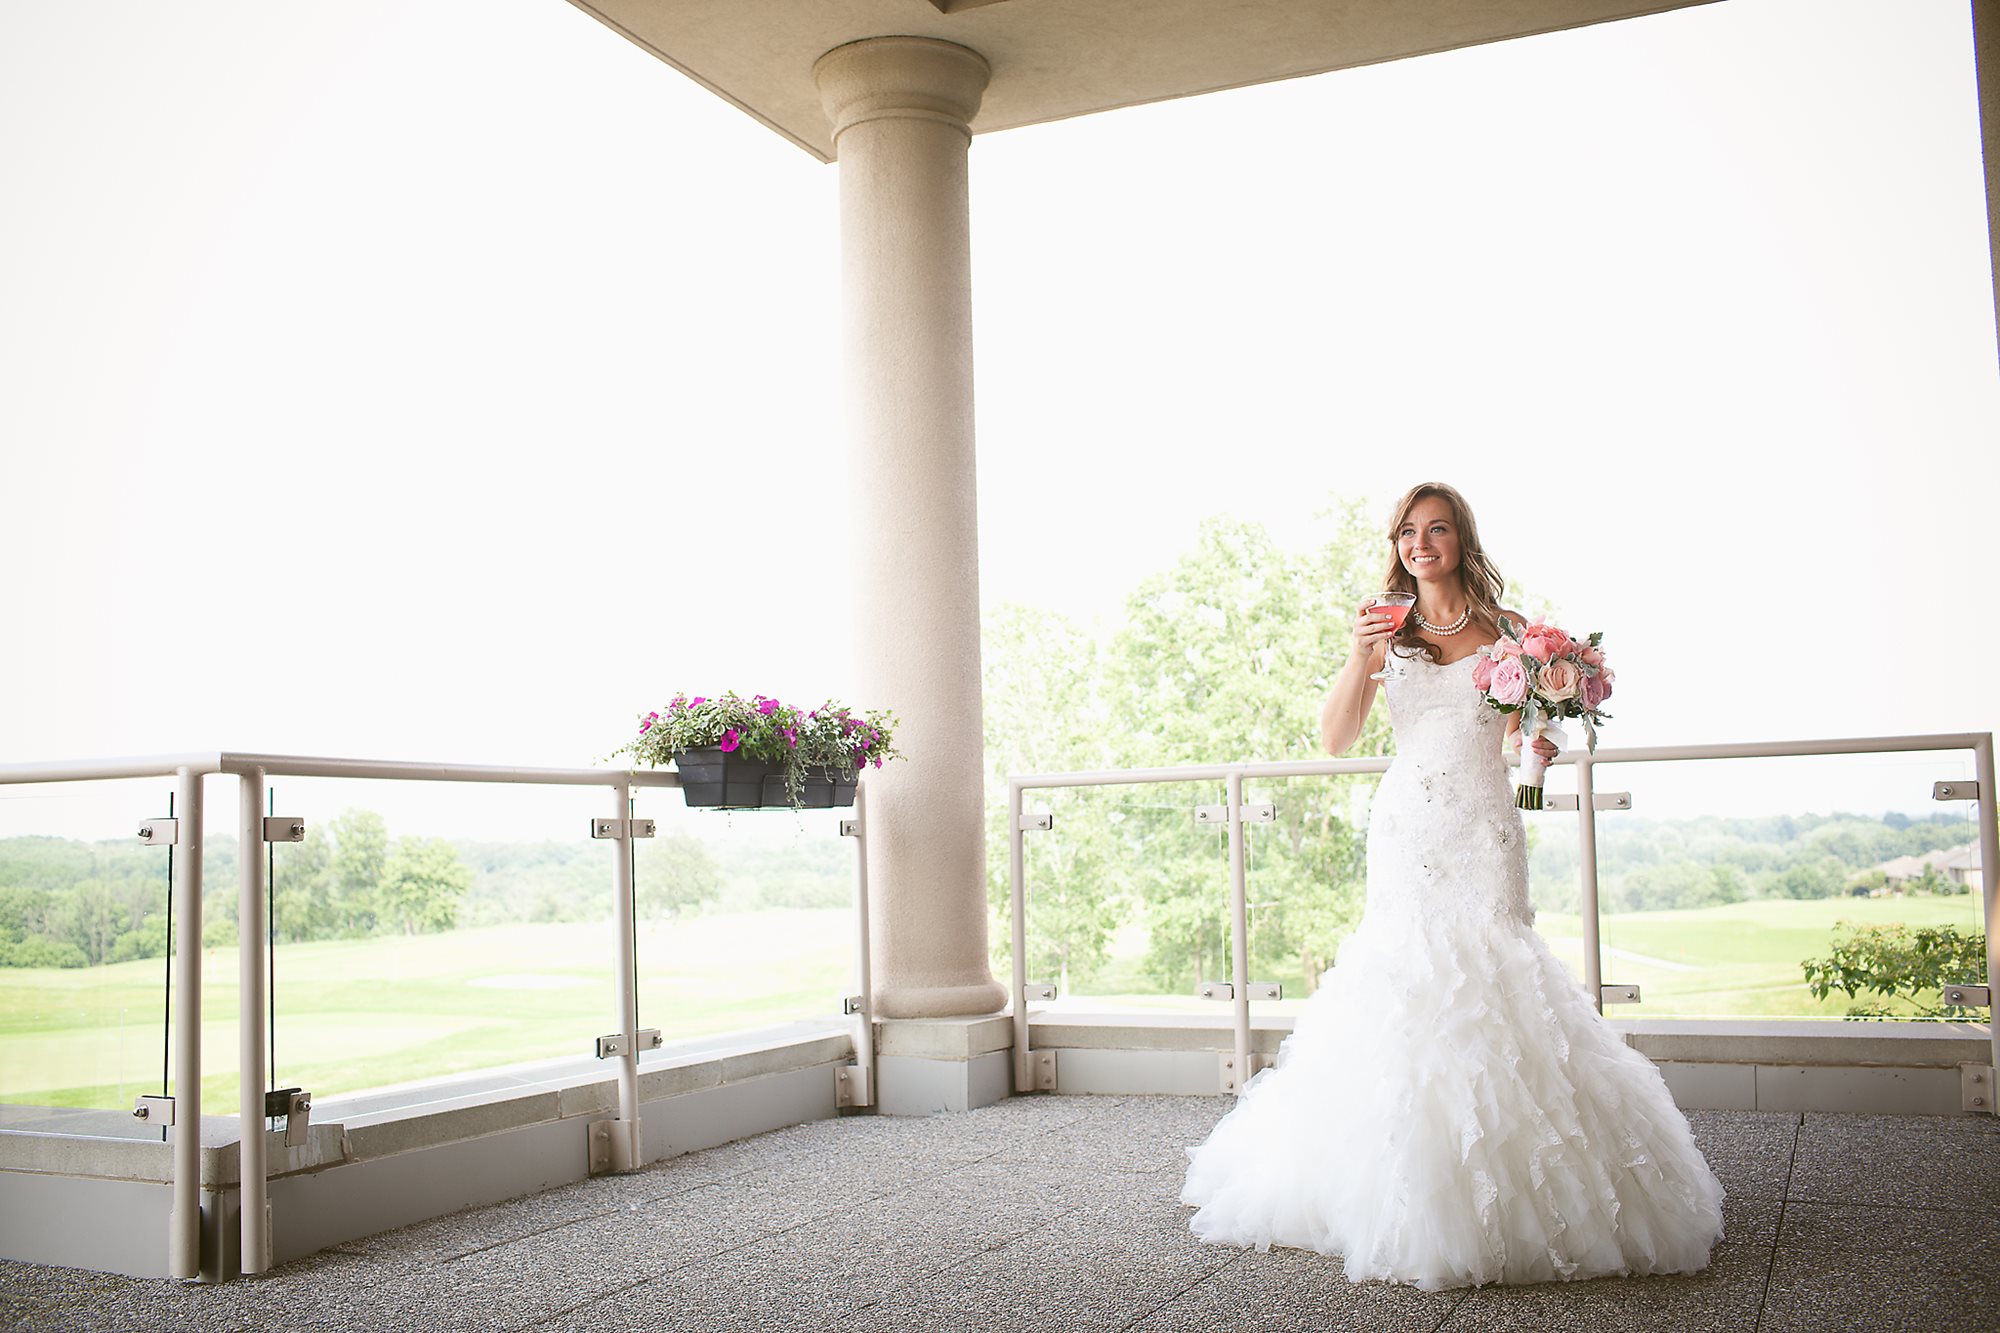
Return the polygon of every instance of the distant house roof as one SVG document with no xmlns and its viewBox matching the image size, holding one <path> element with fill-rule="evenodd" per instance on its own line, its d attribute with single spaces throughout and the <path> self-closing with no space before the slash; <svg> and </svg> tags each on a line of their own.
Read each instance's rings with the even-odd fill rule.
<svg viewBox="0 0 2000 1333">
<path fill-rule="evenodd" d="M 1916 855 L 1903 856 L 1881 863 L 1875 868 L 1891 880 L 1913 879 L 1921 877 L 1927 869 L 1934 868 L 1940 871 L 1958 870 L 1975 871 L 1980 867 L 1977 843 L 1970 843 L 1957 847 L 1931 851 Z"/>
</svg>

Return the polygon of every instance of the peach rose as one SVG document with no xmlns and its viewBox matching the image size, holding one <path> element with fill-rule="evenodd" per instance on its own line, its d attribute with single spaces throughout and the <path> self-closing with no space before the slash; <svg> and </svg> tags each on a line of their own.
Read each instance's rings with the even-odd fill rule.
<svg viewBox="0 0 2000 1333">
<path fill-rule="evenodd" d="M 1550 662 L 1541 669 L 1538 684 L 1538 692 L 1550 702 L 1560 703 L 1577 697 L 1582 676 L 1575 664 L 1565 657 Z"/>
<path fill-rule="evenodd" d="M 1522 651 L 1522 644 L 1518 641 L 1511 637 L 1503 635 L 1491 647 L 1491 651 L 1496 660 L 1502 657 L 1518 657 Z"/>
<path fill-rule="evenodd" d="M 1521 643 L 1522 651 L 1543 663 L 1575 651 L 1575 643 L 1559 628 L 1538 621 L 1524 632 Z"/>
<path fill-rule="evenodd" d="M 1527 674 L 1519 659 L 1514 657 L 1506 657 L 1495 662 L 1490 673 L 1489 693 L 1499 704 L 1511 706 L 1520 704 L 1527 694 Z"/>
<path fill-rule="evenodd" d="M 1584 664 L 1594 667 L 1602 667 L 1604 663 L 1604 654 L 1602 649 L 1594 646 L 1584 645 L 1579 650 L 1580 659 Z"/>
</svg>

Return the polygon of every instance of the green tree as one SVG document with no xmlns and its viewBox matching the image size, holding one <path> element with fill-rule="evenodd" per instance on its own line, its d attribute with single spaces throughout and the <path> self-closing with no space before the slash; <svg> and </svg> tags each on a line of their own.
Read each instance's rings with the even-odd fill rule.
<svg viewBox="0 0 2000 1333">
<path fill-rule="evenodd" d="M 1125 624 L 1112 640 L 1106 686 L 1120 722 L 1110 729 L 1120 764 L 1142 766 L 1243 760 L 1320 758 L 1318 708 L 1351 647 L 1353 609 L 1378 587 L 1386 560 L 1384 540 L 1360 505 L 1350 504 L 1323 514 L 1318 543 L 1305 551 L 1286 548 L 1259 524 L 1217 518 L 1202 524 L 1195 545 L 1168 569 L 1144 581 L 1127 602 Z M 1373 780 L 1321 778 L 1275 783 L 1254 796 L 1275 801 L 1279 824 L 1250 827 L 1253 972 L 1291 976 L 1311 989 L 1360 914 L 1364 858 L 1357 789 L 1372 790 Z M 1147 864 L 1140 887 L 1151 925 L 1150 971 L 1164 984 L 1178 987 L 1203 974 L 1226 975 L 1230 955 L 1226 866 L 1215 853 L 1212 835 L 1182 837 L 1171 861 Z M 1350 754 L 1378 755 L 1389 749 L 1387 710 L 1377 709 Z"/>
<path fill-rule="evenodd" d="M 1107 766 L 1106 711 L 1100 687 L 1098 644 L 1085 628 L 1062 616 L 1009 603 L 988 617 L 984 626 L 984 715 L 988 784 L 988 892 L 997 957 L 1012 957 L 1011 883 L 1006 822 L 1008 777 L 1014 774 L 1095 769 Z M 1098 791 L 1034 793 L 1034 807 L 1047 806 L 1056 813 L 1055 827 L 1028 840 L 1029 976 L 1054 980 L 1061 994 L 1094 977 L 1102 966 L 1128 889 L 1120 873 L 1122 841 L 1107 816 L 1116 812 Z"/>
<path fill-rule="evenodd" d="M 1880 997 L 1849 1006 L 1848 1019 L 1912 1018 L 1984 1021 L 1984 1012 L 1939 1003 L 1938 992 L 1947 985 L 1983 980 L 1986 966 L 1984 933 L 1949 926 L 1913 928 L 1900 924 L 1859 926 L 1842 921 L 1836 924 L 1831 951 L 1826 957 L 1801 961 L 1807 987 L 1821 1000 L 1837 989 L 1853 1000 L 1865 993 Z"/>
<path fill-rule="evenodd" d="M 440 838 L 405 837 L 398 840 L 383 869 L 375 899 L 381 924 L 386 928 L 401 928 L 406 935 L 446 930 L 456 924 L 459 905 L 473 884 L 473 873 L 464 865 L 452 844 Z"/>
<path fill-rule="evenodd" d="M 635 857 L 635 892 L 638 911 L 645 916 L 679 916 L 691 914 L 720 897 L 724 877 L 719 863 L 699 839 L 677 832 L 637 846 L 642 849 Z M 851 901 L 852 888 L 844 885 L 845 895 L 839 902 Z M 837 848 L 836 856 L 847 849 Z M 847 857 L 838 857 L 846 865 Z"/>
<path fill-rule="evenodd" d="M 281 943 L 333 938 L 341 933 L 341 917 L 331 868 L 334 854 L 333 844 L 326 828 L 308 820 L 304 842 L 275 844 L 272 864 L 270 926 Z"/>
<path fill-rule="evenodd" d="M 384 819 L 376 812 L 350 809 L 332 819 L 329 832 L 332 849 L 321 885 L 337 934 L 362 937 L 376 933 L 383 920 L 379 897 L 388 862 L 389 842 Z"/>
</svg>

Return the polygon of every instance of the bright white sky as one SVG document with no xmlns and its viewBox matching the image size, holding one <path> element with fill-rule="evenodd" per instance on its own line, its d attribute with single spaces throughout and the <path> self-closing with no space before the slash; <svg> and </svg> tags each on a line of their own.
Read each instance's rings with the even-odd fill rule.
<svg viewBox="0 0 2000 1333">
<path fill-rule="evenodd" d="M 559 0 L 366 0 L 311 8 L 238 0 L 43 5 L 0 3 L 0 760 L 217 749 L 586 766 L 674 689 L 848 695 L 844 620 L 845 480 L 838 426 L 836 168 L 820 164 Z M 1733 0 L 1673 14 L 982 137 L 973 155 L 983 592 L 1100 619 L 1222 511 L 1298 533 L 1332 494 L 1392 495 L 1432 476 L 1465 490 L 1504 572 L 1553 598 L 1572 627 L 1605 630 L 1621 676 L 1611 745 L 1974 730 L 2000 722 L 1989 538 L 2000 408 L 1967 5 L 1961 0 Z"/>
</svg>

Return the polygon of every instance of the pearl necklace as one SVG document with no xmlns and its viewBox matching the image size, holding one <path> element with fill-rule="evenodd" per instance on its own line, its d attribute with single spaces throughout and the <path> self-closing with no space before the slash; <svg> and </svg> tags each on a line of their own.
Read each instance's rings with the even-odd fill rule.
<svg viewBox="0 0 2000 1333">
<path fill-rule="evenodd" d="M 1469 622 L 1470 610 L 1469 603 L 1463 613 L 1448 626 L 1433 625 L 1424 618 L 1421 613 L 1413 613 L 1419 627 L 1434 634 L 1441 636 L 1453 635 L 1463 630 Z"/>
</svg>

